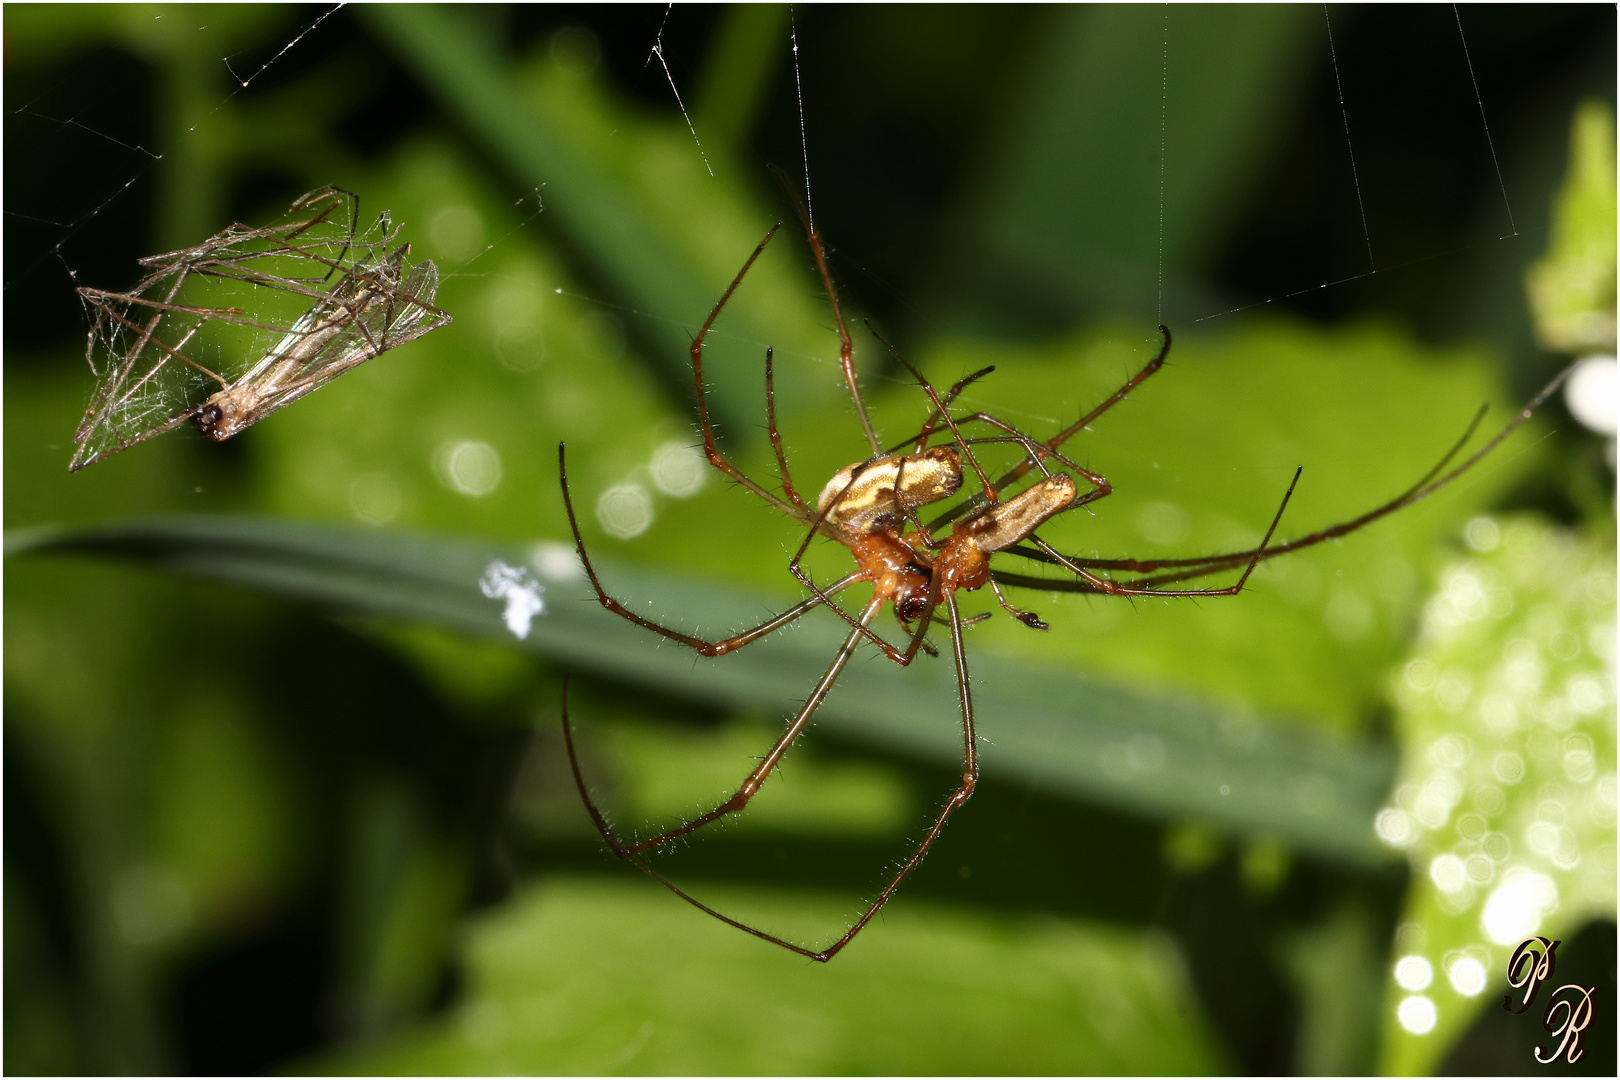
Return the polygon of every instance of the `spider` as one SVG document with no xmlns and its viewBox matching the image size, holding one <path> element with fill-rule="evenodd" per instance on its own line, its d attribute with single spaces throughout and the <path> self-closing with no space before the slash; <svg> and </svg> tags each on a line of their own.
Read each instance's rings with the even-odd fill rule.
<svg viewBox="0 0 1620 1080">
<path fill-rule="evenodd" d="M 96 314 L 87 345 L 87 362 L 101 380 L 79 426 L 70 471 L 75 471 L 190 420 L 209 440 L 221 441 L 383 352 L 447 324 L 451 317 L 431 305 L 440 279 L 432 261 L 410 262 L 408 243 L 391 248 L 398 231 L 385 212 L 371 229 L 356 237 L 357 195 L 329 186 L 309 192 L 291 204 L 289 215 L 308 211 L 310 216 L 259 229 L 236 223 L 195 247 L 139 260 L 147 275 L 124 293 L 80 286 L 76 292 Z M 306 308 L 290 324 L 274 311 L 280 295 Z M 262 349 L 240 340 L 239 327 L 265 338 Z M 206 351 L 219 354 L 213 370 L 199 359 Z M 227 302 L 251 297 L 253 310 Z M 346 224 L 336 219 L 340 206 L 349 208 Z"/>
<path fill-rule="evenodd" d="M 865 410 L 852 361 L 853 347 L 819 236 L 806 217 L 807 236 L 835 317 L 843 376 L 872 454 L 834 474 L 812 504 L 794 487 L 782 446 L 774 409 L 773 351 L 766 349 L 764 372 L 768 433 L 782 482 L 780 496 L 747 476 L 718 449 L 706 404 L 702 367 L 704 338 L 782 223 L 777 223 L 749 256 L 692 341 L 690 355 L 706 455 L 711 465 L 807 528 L 788 568 L 811 594 L 797 605 L 742 633 L 715 642 L 676 631 L 628 610 L 605 590 L 587 554 L 568 489 L 565 446 L 559 445 L 560 486 L 579 556 L 600 604 L 615 615 L 711 658 L 735 652 L 824 605 L 850 625 L 850 632 L 784 732 L 730 798 L 701 815 L 643 841 L 621 841 L 591 798 L 579 765 L 563 688 L 562 725 L 573 775 L 586 810 L 610 850 L 721 922 L 815 961 L 826 962 L 846 947 L 884 906 L 937 840 L 950 816 L 972 796 L 979 774 L 973 705 L 962 631 L 993 613 L 962 618 L 955 594 L 990 586 L 1000 607 L 1031 630 L 1049 629 L 1037 615 L 1009 604 L 1002 586 L 1119 596 L 1228 597 L 1239 594 L 1258 563 L 1342 536 L 1426 497 L 1467 471 L 1535 412 L 1565 377 L 1561 374 L 1487 443 L 1446 472 L 1484 418 L 1483 407 L 1437 464 L 1399 496 L 1355 518 L 1276 545 L 1271 541 L 1301 474 L 1298 469 L 1256 548 L 1179 559 L 1087 559 L 1063 555 L 1035 534 L 1046 521 L 1110 495 L 1109 480 L 1062 455 L 1061 445 L 1112 408 L 1164 366 L 1172 335 L 1163 325 L 1158 353 L 1102 403 L 1056 434 L 1039 441 L 986 412 L 953 416 L 951 406 L 964 389 L 994 369 L 972 373 L 941 394 L 874 329 L 872 334 L 911 375 L 933 408 L 917 434 L 886 450 L 881 447 Z M 963 733 L 963 776 L 916 847 L 858 919 L 835 942 L 816 951 L 731 918 L 690 895 L 654 869 L 643 855 L 745 808 L 806 727 L 864 638 L 899 665 L 910 664 L 919 650 L 934 653 L 923 637 L 936 618 L 949 625 Z M 800 565 L 810 542 L 818 534 L 848 548 L 856 567 L 826 587 L 818 587 Z M 1014 445 L 1023 451 L 1017 464 L 992 481 L 973 448 L 993 443 Z M 1016 556 L 1062 568 L 1070 577 L 1051 579 L 990 568 L 993 555 Z M 903 647 L 888 643 L 871 626 L 887 603 L 909 639 Z M 958 495 L 971 471 L 977 492 L 925 524 L 918 511 Z M 1174 589 L 1168 586 L 1241 567 L 1241 575 L 1229 586 Z M 840 606 L 834 597 L 860 583 L 871 583 L 872 594 L 855 613 Z M 1041 477 L 1010 496 L 1003 493 L 1033 472 Z M 961 428 L 979 424 L 995 433 L 966 438 Z M 1137 575 L 1117 582 L 1109 573 Z"/>
</svg>

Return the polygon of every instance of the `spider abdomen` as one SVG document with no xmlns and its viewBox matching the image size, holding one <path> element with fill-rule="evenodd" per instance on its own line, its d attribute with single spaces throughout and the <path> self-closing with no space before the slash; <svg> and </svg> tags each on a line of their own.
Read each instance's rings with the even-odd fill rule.
<svg viewBox="0 0 1620 1080">
<path fill-rule="evenodd" d="M 817 500 L 817 511 L 827 522 L 849 534 L 863 534 L 900 521 L 908 509 L 935 502 L 955 494 L 961 487 L 963 476 L 961 454 L 951 446 L 937 446 L 916 454 L 894 455 L 855 463 L 840 470 L 824 487 Z"/>
</svg>

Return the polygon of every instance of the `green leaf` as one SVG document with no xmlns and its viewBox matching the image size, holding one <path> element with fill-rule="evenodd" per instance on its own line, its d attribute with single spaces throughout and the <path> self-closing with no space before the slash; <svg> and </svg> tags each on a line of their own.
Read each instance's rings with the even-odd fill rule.
<svg viewBox="0 0 1620 1080">
<path fill-rule="evenodd" d="M 80 530 L 33 529 L 7 536 L 7 554 L 70 552 L 122 557 L 368 614 L 425 621 L 460 631 L 506 636 L 504 601 L 487 598 L 478 583 L 499 562 L 529 569 L 543 590 L 544 611 L 521 644 L 555 660 L 671 693 L 738 706 L 792 711 L 830 660 L 845 629 L 824 612 L 731 656 L 705 662 L 681 647 L 659 643 L 598 607 L 569 550 L 548 543 L 526 553 L 485 543 L 247 519 L 167 519 Z M 985 769 L 1046 788 L 1156 815 L 1202 817 L 1237 831 L 1266 831 L 1304 849 L 1363 861 L 1373 857 L 1368 821 L 1387 784 L 1390 760 L 1382 748 L 1269 725 L 1251 715 L 1168 694 L 1129 689 L 1073 670 L 1037 666 L 997 654 L 969 655 Z M 960 740 L 955 681 L 948 659 L 898 669 L 879 662 L 851 664 L 817 718 L 848 736 L 935 761 L 959 763 Z M 657 616 L 706 634 L 752 622 L 773 609 L 769 600 L 690 578 L 637 571 L 603 562 L 598 570 L 611 590 Z"/>
<path fill-rule="evenodd" d="M 540 195 L 546 218 L 614 291 L 624 308 L 643 316 L 636 328 L 650 345 L 650 358 L 680 388 L 692 385 L 686 347 L 702 321 L 776 217 L 751 195 L 759 176 L 731 164 L 732 147 L 711 141 L 703 143 L 712 174 L 682 120 L 648 119 L 616 100 L 595 72 L 597 57 L 579 41 L 562 34 L 525 69 L 514 65 L 466 12 L 425 4 L 370 9 L 362 16 L 396 49 L 470 136 L 485 145 L 510 174 Z M 759 368 L 766 344 L 775 345 L 778 355 L 826 356 L 831 338 L 821 328 L 821 310 L 806 293 L 783 289 L 784 282 L 804 281 L 801 255 L 782 236 L 727 308 L 724 334 L 750 344 L 746 359 L 710 358 L 711 403 L 719 418 L 748 431 L 757 413 Z M 786 413 L 837 401 L 838 385 L 830 379 L 801 379 L 789 371 L 782 398 Z"/>
<path fill-rule="evenodd" d="M 1382 1069 L 1388 1075 L 1431 1073 L 1481 1009 L 1495 1006 L 1503 992 L 1507 957 L 1518 943 L 1533 934 L 1566 939 L 1590 917 L 1615 917 L 1615 552 L 1613 536 L 1579 536 L 1532 518 L 1481 518 L 1468 526 L 1473 555 L 1451 563 L 1426 608 L 1421 642 L 1393 685 L 1403 763 L 1391 803 L 1378 816 L 1379 835 L 1407 853 L 1414 870 L 1386 988 Z"/>
<path fill-rule="evenodd" d="M 1193 1005 L 1172 947 L 1157 935 L 1054 920 L 974 919 L 899 902 L 885 912 L 883 934 L 864 936 L 829 966 L 809 964 L 712 920 L 698 920 L 661 890 L 640 885 L 553 879 L 474 924 L 467 937 L 467 991 L 452 1014 L 374 1048 L 305 1063 L 312 1072 L 379 1074 L 888 1074 L 1113 1073 L 1208 1074 L 1228 1068 Z M 716 902 L 769 919 L 830 906 L 814 897 L 728 890 Z"/>
<path fill-rule="evenodd" d="M 1239 196 L 1264 163 L 1271 133 L 1306 69 L 1310 41 L 1322 39 L 1322 17 L 1313 10 L 1285 5 L 1083 5 L 1049 9 L 1045 26 L 993 123 L 994 141 L 958 212 L 965 235 L 951 246 L 956 256 L 940 281 L 950 290 L 935 310 L 951 326 L 995 325 L 1034 308 L 1060 313 L 1063 324 L 1082 313 L 1150 315 L 1168 270 L 1172 322 L 1197 273 L 1214 253 Z"/>
<path fill-rule="evenodd" d="M 1369 323 L 1328 332 L 1268 319 L 1228 333 L 1180 335 L 1166 368 L 1065 447 L 1075 460 L 1107 476 L 1115 492 L 1083 513 L 1064 514 L 1040 530 L 1059 550 L 1091 557 L 1170 557 L 1251 548 L 1260 538 L 1296 468 L 1304 471 L 1276 535 L 1293 538 L 1354 518 L 1406 490 L 1452 446 L 1482 402 L 1495 406 L 1481 425 L 1487 433 L 1508 419 L 1487 358 L 1472 349 L 1434 350 L 1391 327 Z M 985 647 L 1130 683 L 1184 691 L 1285 723 L 1353 735 L 1370 730 L 1384 674 L 1404 653 L 1432 552 L 1532 466 L 1538 449 L 1529 434 L 1516 437 L 1451 487 L 1354 535 L 1262 564 L 1238 598 L 1131 600 L 1022 593 L 1054 625 L 1051 634 L 1033 634 L 999 616 L 977 632 Z M 942 383 L 994 362 L 997 372 L 971 388 L 972 401 L 1036 434 L 1056 430 L 1114 391 L 1152 348 L 1116 332 L 1081 332 L 1053 342 L 1016 347 L 966 339 L 947 339 L 919 354 L 929 375 Z M 921 394 L 895 386 L 873 404 L 886 430 L 903 431 L 922 422 Z"/>
<path fill-rule="evenodd" d="M 1574 116 L 1568 172 L 1554 203 L 1552 236 L 1547 255 L 1528 270 L 1527 285 L 1539 343 L 1549 350 L 1577 354 L 1596 350 L 1613 353 L 1616 341 L 1616 203 L 1614 118 L 1608 106 L 1590 101 L 1581 105 Z"/>
</svg>

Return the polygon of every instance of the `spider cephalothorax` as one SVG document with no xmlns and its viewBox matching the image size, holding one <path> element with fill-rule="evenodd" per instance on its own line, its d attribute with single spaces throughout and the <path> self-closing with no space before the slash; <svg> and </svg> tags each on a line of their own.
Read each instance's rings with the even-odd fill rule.
<svg viewBox="0 0 1620 1080">
<path fill-rule="evenodd" d="M 1465 472 L 1532 414 L 1562 380 L 1556 380 L 1488 442 L 1448 472 L 1442 472 L 1473 434 L 1482 412 L 1433 469 L 1405 492 L 1360 516 L 1286 542 L 1270 543 L 1300 475 L 1297 471 L 1256 548 L 1178 559 L 1091 559 L 1061 555 L 1036 534 L 1047 521 L 1112 494 L 1108 479 L 1063 456 L 1060 447 L 1160 369 L 1171 345 L 1165 327 L 1158 353 L 1114 394 L 1073 423 L 1042 441 L 985 412 L 956 416 L 950 409 L 962 389 L 991 371 L 974 372 L 941 395 L 885 341 L 884 346 L 911 372 L 933 408 L 919 432 L 885 453 L 870 425 L 854 372 L 851 342 L 826 265 L 820 238 L 807 219 L 808 237 L 836 317 L 843 374 L 872 454 L 836 472 L 810 505 L 793 485 L 776 424 L 771 349 L 766 351 L 765 376 L 768 429 L 780 473 L 781 495 L 749 478 L 720 453 L 709 418 L 702 373 L 703 338 L 777 229 L 772 228 L 709 314 L 689 350 L 705 452 L 712 465 L 798 522 L 807 533 L 788 567 L 811 595 L 796 606 L 745 632 L 714 642 L 688 635 L 631 612 L 606 592 L 590 562 L 573 510 L 562 446 L 558 453 L 563 495 L 580 558 L 602 606 L 628 621 L 710 657 L 734 652 L 824 605 L 851 627 L 843 644 L 779 739 L 726 802 L 684 824 L 638 842 L 621 841 L 591 800 L 575 752 L 564 692 L 563 726 L 576 785 L 592 819 L 609 848 L 702 910 L 739 929 L 817 961 L 830 960 L 860 932 L 928 852 L 951 814 L 971 796 L 979 776 L 976 737 L 963 629 L 988 614 L 963 619 L 955 594 L 991 586 L 1000 607 L 1029 628 L 1047 630 L 1039 616 L 1008 604 L 1002 586 L 1122 596 L 1227 597 L 1238 594 L 1259 562 L 1345 535 L 1423 498 Z M 855 923 L 823 950 L 808 949 L 726 916 L 684 892 L 649 865 L 642 855 L 745 807 L 808 724 L 863 638 L 902 666 L 928 650 L 924 635 L 937 620 L 950 631 L 963 733 L 963 778 L 912 853 Z M 811 541 L 819 534 L 847 548 L 856 567 L 829 585 L 818 586 L 800 564 Z M 991 443 L 1016 445 L 1022 452 L 1017 464 L 992 481 L 974 449 Z M 1069 577 L 1037 577 L 995 568 L 991 559 L 1010 556 L 1060 567 Z M 903 648 L 884 640 L 871 626 L 883 606 L 890 605 L 910 639 Z M 926 524 L 917 511 L 959 495 L 971 471 L 978 490 Z M 1235 583 L 1211 588 L 1171 588 L 1177 583 L 1241 568 Z M 856 611 L 840 607 L 836 597 L 861 582 L 872 585 L 872 593 Z M 992 433 L 964 436 L 970 424 Z M 1040 477 L 1006 495 L 1033 472 Z"/>
</svg>

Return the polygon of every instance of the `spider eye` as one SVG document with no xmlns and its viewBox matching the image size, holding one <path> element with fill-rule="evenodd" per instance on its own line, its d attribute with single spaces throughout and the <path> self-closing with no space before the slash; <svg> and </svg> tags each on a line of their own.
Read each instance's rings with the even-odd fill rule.
<svg viewBox="0 0 1620 1080">
<path fill-rule="evenodd" d="M 916 593 L 897 603 L 898 617 L 907 622 L 915 621 L 923 614 L 927 607 L 927 596 L 923 593 Z"/>
</svg>

